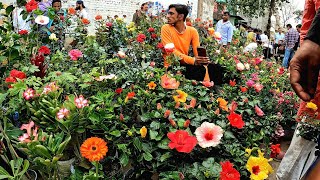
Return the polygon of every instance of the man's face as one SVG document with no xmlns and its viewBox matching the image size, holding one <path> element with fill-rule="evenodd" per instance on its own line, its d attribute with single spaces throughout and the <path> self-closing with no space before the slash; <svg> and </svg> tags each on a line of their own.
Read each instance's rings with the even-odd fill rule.
<svg viewBox="0 0 320 180">
<path fill-rule="evenodd" d="M 282 31 L 281 28 L 280 30 L 279 28 L 278 31 L 281 35 Z"/>
<path fill-rule="evenodd" d="M 171 24 L 176 24 L 177 22 L 182 20 L 183 22 L 183 16 L 182 14 L 178 14 L 178 13 L 175 8 L 171 8 L 171 10 L 170 8 L 167 14 L 167 20 L 168 22 L 166 23 Z"/>
<path fill-rule="evenodd" d="M 297 27 L 296 28 L 299 33 L 300 33 L 301 28 Z"/>
<path fill-rule="evenodd" d="M 142 6 L 142 11 L 147 12 L 148 10 L 148 4 L 144 4 L 146 5 Z"/>
<path fill-rule="evenodd" d="M 80 8 L 81 4 L 76 3 L 76 10 L 80 10 Z"/>
<path fill-rule="evenodd" d="M 223 14 L 222 18 L 224 22 L 225 21 L 228 21 L 229 19 L 229 15 L 227 14 Z"/>
<path fill-rule="evenodd" d="M 58 12 L 61 8 L 61 3 L 60 2 L 56 2 L 51 6 L 54 8 L 55 12 Z"/>
</svg>

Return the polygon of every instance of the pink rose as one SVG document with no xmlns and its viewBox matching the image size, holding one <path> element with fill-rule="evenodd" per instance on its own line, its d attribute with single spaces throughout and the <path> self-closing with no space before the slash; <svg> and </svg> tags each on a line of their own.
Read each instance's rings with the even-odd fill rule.
<svg viewBox="0 0 320 180">
<path fill-rule="evenodd" d="M 81 51 L 77 49 L 74 49 L 70 51 L 69 54 L 70 58 L 73 60 L 78 60 L 79 57 L 83 57 L 83 55 Z"/>
</svg>

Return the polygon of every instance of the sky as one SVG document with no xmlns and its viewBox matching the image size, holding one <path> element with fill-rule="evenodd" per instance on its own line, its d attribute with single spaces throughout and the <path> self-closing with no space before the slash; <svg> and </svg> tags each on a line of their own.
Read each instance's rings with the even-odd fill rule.
<svg viewBox="0 0 320 180">
<path fill-rule="evenodd" d="M 292 0 L 293 4 L 298 6 L 296 7 L 298 11 L 299 10 L 304 10 L 304 8 L 305 0 Z"/>
</svg>

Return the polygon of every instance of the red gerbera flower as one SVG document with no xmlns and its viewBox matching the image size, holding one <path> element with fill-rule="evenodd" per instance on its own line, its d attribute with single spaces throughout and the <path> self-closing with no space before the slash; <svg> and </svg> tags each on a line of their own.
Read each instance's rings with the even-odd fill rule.
<svg viewBox="0 0 320 180">
<path fill-rule="evenodd" d="M 222 167 L 222 171 L 220 173 L 220 180 L 240 180 L 240 174 L 234 167 L 233 169 L 233 164 L 229 162 L 231 161 L 225 161 L 227 162 L 222 162 L 220 163 Z"/>
<path fill-rule="evenodd" d="M 50 49 L 46 46 L 41 46 L 38 51 L 40 53 L 44 54 L 45 55 L 49 55 L 50 53 Z"/>
<path fill-rule="evenodd" d="M 197 143 L 197 141 L 196 137 L 192 136 L 189 135 L 187 131 L 183 130 L 178 130 L 175 132 L 169 132 L 167 135 L 167 136 L 171 141 L 168 145 L 170 149 L 174 149 L 175 148 L 178 152 L 189 153 L 193 150 Z"/>
<path fill-rule="evenodd" d="M 245 124 L 243 120 L 242 121 L 242 116 L 236 113 L 232 112 L 231 111 L 230 115 L 227 116 L 227 117 L 230 122 L 231 126 L 235 127 L 239 129 L 242 129 Z"/>
</svg>

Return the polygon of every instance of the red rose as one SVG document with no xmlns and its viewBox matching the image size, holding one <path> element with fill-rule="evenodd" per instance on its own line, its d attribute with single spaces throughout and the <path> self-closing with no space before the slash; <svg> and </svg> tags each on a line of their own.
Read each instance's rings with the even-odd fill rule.
<svg viewBox="0 0 320 180">
<path fill-rule="evenodd" d="M 26 78 L 26 74 L 24 72 L 13 69 L 12 71 L 11 69 L 10 75 L 11 77 L 21 79 L 25 79 Z"/>
<path fill-rule="evenodd" d="M 151 38 L 154 39 L 158 38 L 157 37 L 157 34 L 153 34 L 155 33 L 151 34 Z"/>
<path fill-rule="evenodd" d="M 50 49 L 46 46 L 41 46 L 38 51 L 40 53 L 44 54 L 45 55 L 49 55 L 50 53 Z"/>
<path fill-rule="evenodd" d="M 242 116 L 233 112 L 231 112 L 230 115 L 227 116 L 228 119 L 231 125 L 231 126 L 235 127 L 239 129 L 242 129 L 245 124 L 243 120 L 242 121 Z"/>
<path fill-rule="evenodd" d="M 17 79 L 13 77 L 9 77 L 5 79 L 5 82 L 9 84 L 8 87 L 8 88 L 12 88 L 11 84 L 17 82 L 16 80 Z"/>
<path fill-rule="evenodd" d="M 95 20 L 101 20 L 102 18 L 102 16 L 101 15 L 97 15 L 95 18 Z"/>
<path fill-rule="evenodd" d="M 31 12 L 36 9 L 38 8 L 38 2 L 34 1 L 36 0 L 32 0 L 30 1 L 25 5 L 27 12 Z"/>
<path fill-rule="evenodd" d="M 242 92 L 244 92 L 242 93 L 247 92 L 247 88 L 245 87 L 240 86 L 241 93 Z"/>
<path fill-rule="evenodd" d="M 137 41 L 140 43 L 144 42 L 146 38 L 147 37 L 143 34 L 139 34 L 137 37 Z"/>
<path fill-rule="evenodd" d="M 148 32 L 152 33 L 150 32 L 155 32 L 155 29 L 151 27 L 148 29 Z"/>
<path fill-rule="evenodd" d="M 106 25 L 107 27 L 111 28 L 112 27 L 112 23 L 111 22 L 107 22 Z"/>
<path fill-rule="evenodd" d="M 169 132 L 167 135 L 167 136 L 171 141 L 168 145 L 170 149 L 174 149 L 175 148 L 178 152 L 189 153 L 193 150 L 197 143 L 197 141 L 196 137 L 192 136 L 189 135 L 187 131 L 182 130 L 178 130 L 175 132 Z"/>
<path fill-rule="evenodd" d="M 281 151 L 280 146 L 280 144 L 275 144 L 277 145 L 271 145 L 271 153 L 270 157 L 273 158 L 274 158 L 278 155 L 279 155 Z"/>
<path fill-rule="evenodd" d="M 220 173 L 220 180 L 240 180 L 240 174 L 234 167 L 233 169 L 233 164 L 229 162 L 231 161 L 225 161 L 227 162 L 222 162 L 220 163 L 222 167 L 222 171 Z"/>
<path fill-rule="evenodd" d="M 17 34 L 24 35 L 28 34 L 28 30 L 21 30 L 18 32 L 19 33 Z"/>
<path fill-rule="evenodd" d="M 114 91 L 118 94 L 121 94 L 123 90 L 122 88 L 118 88 Z"/>
<path fill-rule="evenodd" d="M 164 47 L 165 46 L 161 43 L 158 43 L 157 46 L 158 49 L 163 49 Z"/>
</svg>

